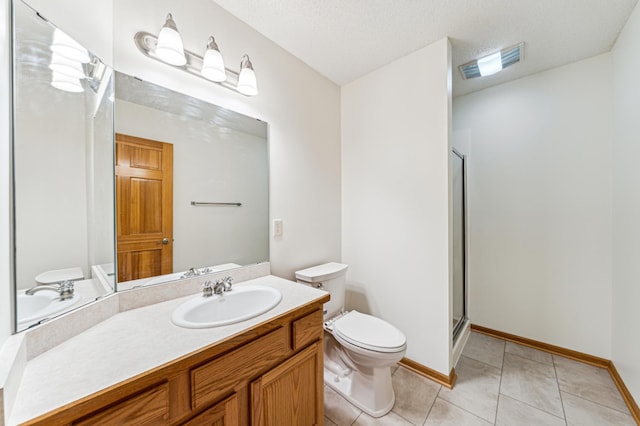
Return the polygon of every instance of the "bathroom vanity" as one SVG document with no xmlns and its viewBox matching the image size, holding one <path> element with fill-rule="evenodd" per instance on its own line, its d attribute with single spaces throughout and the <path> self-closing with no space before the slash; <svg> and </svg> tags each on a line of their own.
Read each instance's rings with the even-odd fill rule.
<svg viewBox="0 0 640 426">
<path fill-rule="evenodd" d="M 46 425 L 84 425 L 107 424 L 130 425 L 151 424 L 184 425 L 247 425 L 323 424 L 323 304 L 330 299 L 327 293 L 272 276 L 266 276 L 245 283 L 274 287 L 284 295 L 280 304 L 268 312 L 253 319 L 222 327 L 202 329 L 187 329 L 176 326 L 168 319 L 176 307 L 197 295 L 179 298 L 119 313 L 27 362 L 9 424 Z M 108 353 L 103 353 L 106 346 L 115 348 Z"/>
</svg>

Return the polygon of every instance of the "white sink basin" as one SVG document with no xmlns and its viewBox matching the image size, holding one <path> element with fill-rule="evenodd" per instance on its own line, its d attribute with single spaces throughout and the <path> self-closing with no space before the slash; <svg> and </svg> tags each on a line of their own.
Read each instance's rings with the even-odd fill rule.
<svg viewBox="0 0 640 426">
<path fill-rule="evenodd" d="M 175 310 L 171 318 L 173 323 L 181 327 L 190 328 L 207 328 L 223 326 L 247 320 L 267 312 L 278 304 L 282 298 L 281 292 L 271 287 L 256 285 L 235 286 L 231 291 L 205 298 L 201 295 L 182 304 Z"/>
<path fill-rule="evenodd" d="M 75 291 L 73 297 L 65 300 L 60 300 L 58 292 L 45 290 L 31 295 L 27 295 L 23 292 L 17 293 L 17 307 L 18 323 L 22 324 L 42 319 L 61 312 L 73 306 L 81 300 L 81 296 Z"/>
</svg>

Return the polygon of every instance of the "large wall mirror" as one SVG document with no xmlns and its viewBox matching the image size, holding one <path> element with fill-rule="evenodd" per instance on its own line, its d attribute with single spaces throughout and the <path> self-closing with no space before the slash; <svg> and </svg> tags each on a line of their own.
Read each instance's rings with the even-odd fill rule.
<svg viewBox="0 0 640 426">
<path fill-rule="evenodd" d="M 228 269 L 269 260 L 268 224 L 269 203 L 267 123 L 138 79 L 116 71 L 115 129 L 116 139 L 117 276 L 119 290 Z"/>
<path fill-rule="evenodd" d="M 20 0 L 13 0 L 14 85 L 14 197 L 16 317 L 17 332 L 112 292 L 220 271 L 269 260 L 269 210 L 268 127 L 266 123 L 112 70 Z M 60 55 L 56 44 L 86 52 L 86 58 Z"/>
<path fill-rule="evenodd" d="M 95 56 L 20 1 L 13 3 L 13 73 L 14 107 L 13 146 L 16 314 L 16 327 L 19 331 L 48 318 L 87 303 L 113 291 L 113 275 L 99 276 L 97 270 L 107 270 L 114 260 L 113 143 L 113 73 Z"/>
</svg>

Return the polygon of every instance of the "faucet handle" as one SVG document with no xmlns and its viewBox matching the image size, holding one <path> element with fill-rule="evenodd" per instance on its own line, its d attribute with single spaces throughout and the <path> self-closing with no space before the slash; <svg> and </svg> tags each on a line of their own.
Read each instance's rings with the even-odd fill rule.
<svg viewBox="0 0 640 426">
<path fill-rule="evenodd" d="M 202 284 L 203 290 L 203 297 L 209 297 L 213 295 L 213 287 L 214 285 L 212 281 L 208 280 Z"/>
<path fill-rule="evenodd" d="M 58 283 L 58 290 L 62 300 L 69 299 L 73 297 L 74 291 L 74 282 L 70 280 L 64 280 Z"/>
<path fill-rule="evenodd" d="M 231 276 L 227 276 L 223 278 L 222 281 L 224 284 L 224 291 L 231 291 L 232 289 L 232 285 L 233 279 Z"/>
</svg>

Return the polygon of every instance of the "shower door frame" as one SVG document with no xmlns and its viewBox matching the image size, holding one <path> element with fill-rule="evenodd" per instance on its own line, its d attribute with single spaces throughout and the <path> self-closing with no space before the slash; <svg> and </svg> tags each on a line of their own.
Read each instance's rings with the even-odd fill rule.
<svg viewBox="0 0 640 426">
<path fill-rule="evenodd" d="M 462 316 L 453 329 L 452 336 L 454 344 L 468 321 L 467 311 L 468 309 L 468 258 L 467 235 L 468 228 L 467 225 L 467 160 L 465 155 L 464 155 L 454 148 L 452 148 L 451 153 L 461 159 L 462 163 L 462 214 L 463 218 L 462 239 L 463 248 L 462 252 L 463 274 L 462 273 L 463 285 L 462 291 L 463 303 Z"/>
</svg>

